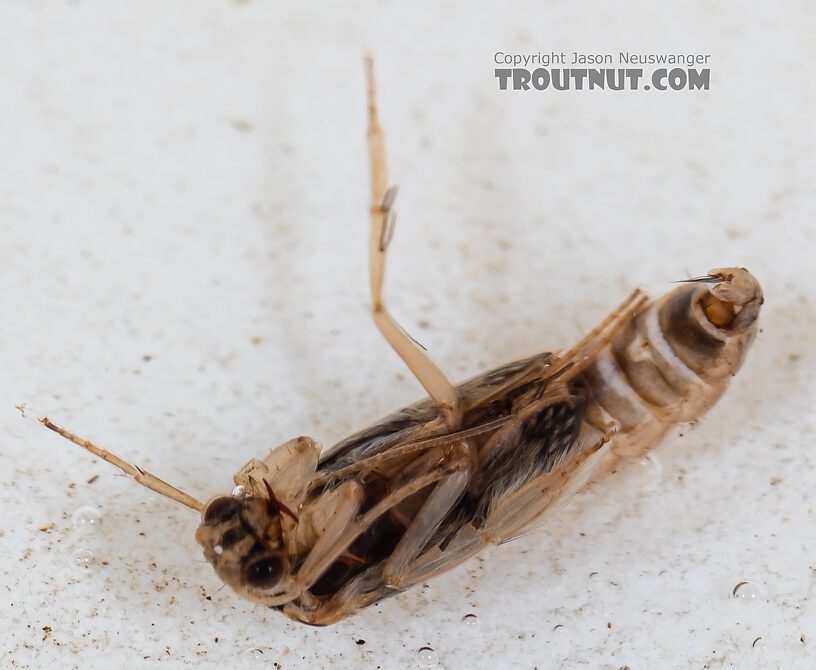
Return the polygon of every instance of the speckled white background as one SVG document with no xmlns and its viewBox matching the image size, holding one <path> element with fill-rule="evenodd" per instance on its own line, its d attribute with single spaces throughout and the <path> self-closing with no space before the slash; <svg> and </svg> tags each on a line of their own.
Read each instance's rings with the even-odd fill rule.
<svg viewBox="0 0 816 670">
<path fill-rule="evenodd" d="M 419 647 L 432 646 L 443 668 L 812 668 L 816 663 L 816 531 L 814 515 L 816 163 L 816 8 L 806 1 L 747 6 L 741 2 L 566 2 L 302 3 L 6 1 L 0 5 L 0 247 L 3 310 L 0 391 L 0 555 L 3 667 L 413 668 Z M 673 280 L 727 263 L 752 268 L 767 289 L 762 334 L 728 395 L 707 418 L 660 449 L 659 464 L 632 464 L 575 500 L 537 533 L 326 630 L 300 626 L 245 602 L 221 585 L 193 542 L 196 516 L 146 491 L 13 411 L 22 400 L 200 497 L 231 489 L 231 475 L 247 460 L 303 432 L 328 444 L 422 393 L 369 323 L 366 271 L 367 189 L 361 49 L 375 49 L 393 179 L 402 185 L 387 292 L 397 317 L 457 379 L 538 350 L 569 345 L 636 284 L 661 293 Z M 499 93 L 492 73 L 495 50 L 673 51 L 711 53 L 712 89 L 706 93 Z M 73 528 L 70 515 L 82 505 L 98 505 L 105 519 L 99 532 L 86 539 Z M 70 567 L 71 553 L 85 546 L 98 562 L 84 575 Z M 759 597 L 752 603 L 728 596 L 743 579 Z M 264 651 L 261 663 L 244 654 L 251 647 Z"/>
</svg>

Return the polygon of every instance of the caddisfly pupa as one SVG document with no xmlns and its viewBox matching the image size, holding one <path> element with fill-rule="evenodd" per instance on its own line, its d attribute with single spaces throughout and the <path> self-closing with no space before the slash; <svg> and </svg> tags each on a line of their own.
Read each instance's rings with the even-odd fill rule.
<svg viewBox="0 0 816 670">
<path fill-rule="evenodd" d="M 116 466 L 142 484 L 202 514 L 195 538 L 219 577 L 242 597 L 279 610 L 294 620 L 317 625 L 330 624 L 380 600 L 453 568 L 488 546 L 501 544 L 521 535 L 559 503 L 607 470 L 619 458 L 641 455 L 655 446 L 673 425 L 697 419 L 716 402 L 739 367 L 755 335 L 762 296 L 759 284 L 745 268 L 721 268 L 687 281 L 655 301 L 637 290 L 571 349 L 562 353 L 542 353 L 499 367 L 456 386 L 389 314 L 382 292 L 386 256 L 394 224 L 396 188 L 389 187 L 383 134 L 378 119 L 372 61 L 368 58 L 368 136 L 371 170 L 370 288 L 375 325 L 429 395 L 325 451 L 310 437 L 297 437 L 273 449 L 262 460 L 251 460 L 235 475 L 236 491 L 202 502 L 43 417 L 42 424 Z"/>
</svg>

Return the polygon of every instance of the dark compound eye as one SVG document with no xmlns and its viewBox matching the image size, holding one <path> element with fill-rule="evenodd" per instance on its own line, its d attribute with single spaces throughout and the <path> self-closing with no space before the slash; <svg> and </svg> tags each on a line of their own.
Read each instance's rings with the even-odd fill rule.
<svg viewBox="0 0 816 670">
<path fill-rule="evenodd" d="M 205 523 L 214 525 L 232 519 L 240 510 L 240 504 L 235 498 L 228 496 L 225 496 L 214 499 L 206 508 L 203 519 Z"/>
<path fill-rule="evenodd" d="M 236 526 L 224 532 L 219 543 L 224 549 L 229 548 L 243 540 L 249 534 L 243 526 Z"/>
<path fill-rule="evenodd" d="M 247 566 L 245 573 L 245 580 L 251 586 L 264 589 L 268 589 L 276 585 L 281 579 L 283 567 L 282 562 L 278 557 L 269 556 L 254 561 Z"/>
</svg>

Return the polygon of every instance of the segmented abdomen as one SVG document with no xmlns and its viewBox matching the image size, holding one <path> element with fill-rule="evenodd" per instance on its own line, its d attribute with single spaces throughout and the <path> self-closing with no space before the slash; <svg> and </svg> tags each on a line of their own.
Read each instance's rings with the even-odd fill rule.
<svg viewBox="0 0 816 670">
<path fill-rule="evenodd" d="M 582 437 L 588 442 L 596 441 L 614 428 L 611 449 L 617 456 L 636 456 L 653 447 L 675 423 L 695 420 L 713 406 L 727 386 L 729 379 L 741 366 L 745 353 L 756 333 L 756 319 L 762 299 L 761 289 L 755 279 L 744 269 L 728 269 L 727 280 L 685 284 L 656 301 L 651 301 L 623 327 L 571 384 L 571 391 L 585 397 L 587 404 Z"/>
</svg>

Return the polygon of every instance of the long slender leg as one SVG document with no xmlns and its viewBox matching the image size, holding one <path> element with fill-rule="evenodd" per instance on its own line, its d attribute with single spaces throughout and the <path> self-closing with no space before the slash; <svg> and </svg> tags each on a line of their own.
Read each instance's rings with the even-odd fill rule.
<svg viewBox="0 0 816 670">
<path fill-rule="evenodd" d="M 394 223 L 393 201 L 396 196 L 396 188 L 388 188 L 388 181 L 384 137 L 377 117 L 376 93 L 372 59 L 369 55 L 366 59 L 368 87 L 368 103 L 369 119 L 368 138 L 371 172 L 371 189 L 370 276 L 373 318 L 379 330 L 395 351 L 402 359 L 438 406 L 448 430 L 456 430 L 461 424 L 462 415 L 460 394 L 454 385 L 417 342 L 410 337 L 389 314 L 385 306 L 382 294 L 385 267 L 386 253 Z"/>
<path fill-rule="evenodd" d="M 464 525 L 443 549 L 438 545 L 422 553 L 405 571 L 400 586 L 406 588 L 418 582 L 426 581 L 437 575 L 448 571 L 475 555 L 489 544 L 503 544 L 522 534 L 548 510 L 582 487 L 587 481 L 605 454 L 604 446 L 609 439 L 606 435 L 600 442 L 580 453 L 569 462 L 532 481 L 500 502 L 479 529 L 470 524 Z"/>
<path fill-rule="evenodd" d="M 467 523 L 441 550 L 438 544 L 424 552 L 405 566 L 399 576 L 398 588 L 403 589 L 451 569 L 473 556 L 489 544 L 500 544 L 514 539 L 552 507 L 582 487 L 603 457 L 608 435 L 601 441 L 578 454 L 568 462 L 537 478 L 499 502 L 481 529 Z M 329 625 L 382 598 L 388 581 L 386 573 L 388 562 L 383 566 L 372 566 L 349 582 L 336 594 L 316 608 L 308 610 L 293 603 L 285 605 L 284 611 L 290 618 L 317 625 Z M 436 487 L 435 492 L 446 485 L 444 480 Z"/>
<path fill-rule="evenodd" d="M 388 560 L 369 567 L 351 580 L 327 600 L 317 603 L 310 602 L 308 596 L 284 605 L 284 613 L 292 619 L 315 625 L 329 625 L 383 598 L 389 589 L 399 589 L 403 586 L 400 572 L 418 555 L 427 540 L 436 529 L 440 519 L 447 513 L 465 489 L 471 473 L 471 448 L 465 443 L 460 443 L 454 452 L 446 456 L 447 463 L 421 476 L 414 472 L 405 473 L 406 483 L 387 496 L 357 523 L 349 527 L 342 541 L 335 542 L 334 546 L 324 554 L 327 558 L 308 568 L 309 575 L 297 576 L 302 585 L 338 558 L 355 537 L 381 514 L 435 481 L 439 481 Z M 315 546 L 310 555 L 318 554 Z"/>
<path fill-rule="evenodd" d="M 405 569 L 401 577 L 400 588 L 404 589 L 418 582 L 426 581 L 439 574 L 446 572 L 479 553 L 488 543 L 482 535 L 479 530 L 468 524 L 462 528 L 446 546 L 443 550 L 437 545 L 423 552 L 409 565 Z"/>
<path fill-rule="evenodd" d="M 544 361 L 538 360 L 503 384 L 495 388 L 490 394 L 483 397 L 480 402 L 484 404 L 504 396 L 510 388 L 517 387 L 527 381 L 535 378 L 544 381 L 563 381 L 567 372 L 571 377 L 585 367 L 593 352 L 601 348 L 626 324 L 628 320 L 648 299 L 639 289 L 635 289 L 630 295 L 575 345 L 564 353 L 553 355 L 551 360 Z"/>
<path fill-rule="evenodd" d="M 471 459 L 468 452 L 470 447 L 465 443 L 461 443 L 461 460 L 469 466 L 462 471 L 456 472 L 438 483 L 410 524 L 397 546 L 386 561 L 383 569 L 382 580 L 386 585 L 396 588 L 400 588 L 409 564 L 414 561 L 437 530 L 441 521 L 446 517 L 465 491 L 472 475 Z"/>
<path fill-rule="evenodd" d="M 555 381 L 564 382 L 576 375 L 591 363 L 594 355 L 611 341 L 612 339 L 649 300 L 639 289 L 635 289 L 626 300 L 614 309 L 609 315 L 574 346 L 558 358 L 556 362 L 548 372 L 546 379 Z"/>
<path fill-rule="evenodd" d="M 425 438 L 399 446 L 394 447 L 373 456 L 358 461 L 336 471 L 323 471 L 314 476 L 309 482 L 312 487 L 323 485 L 327 482 L 344 478 L 362 470 L 376 470 L 386 467 L 388 463 L 403 460 L 408 456 L 439 447 L 447 447 L 453 444 L 492 432 L 513 421 L 512 416 L 503 416 L 454 433 L 446 434 Z"/>
<path fill-rule="evenodd" d="M 332 538 L 321 544 L 319 552 L 312 549 L 297 574 L 296 578 L 298 594 L 308 590 L 314 583 L 346 550 L 351 543 L 377 519 L 383 514 L 410 496 L 431 484 L 468 468 L 468 462 L 451 454 L 440 463 L 424 474 L 407 478 L 407 481 L 383 498 L 358 518 L 351 520 L 342 527 L 332 528 Z"/>
</svg>

